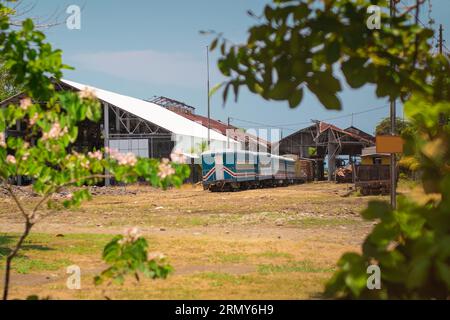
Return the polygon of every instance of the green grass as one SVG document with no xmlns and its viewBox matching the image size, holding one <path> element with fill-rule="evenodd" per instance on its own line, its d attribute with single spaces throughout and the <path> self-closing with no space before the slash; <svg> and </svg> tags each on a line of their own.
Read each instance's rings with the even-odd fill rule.
<svg viewBox="0 0 450 320">
<path fill-rule="evenodd" d="M 290 262 L 286 264 L 279 265 L 269 264 L 263 264 L 258 266 L 258 273 L 262 274 L 283 273 L 298 272 L 319 273 L 330 272 L 334 271 L 334 268 L 323 268 L 315 266 L 309 261 L 298 261 L 294 262 Z"/>
<path fill-rule="evenodd" d="M 57 259 L 53 261 L 46 261 L 38 259 L 31 259 L 28 257 L 22 256 L 24 257 L 18 257 L 13 260 L 13 269 L 17 271 L 18 273 L 23 274 L 28 274 L 33 272 L 46 271 L 55 271 L 68 266 L 72 264 L 71 260 L 65 259 Z"/>
<path fill-rule="evenodd" d="M 12 266 L 13 270 L 20 274 L 28 274 L 43 271 L 55 271 L 73 264 L 68 257 L 92 255 L 100 255 L 104 246 L 112 236 L 108 235 L 84 234 L 70 234 L 63 237 L 57 237 L 51 234 L 47 234 L 33 233 L 25 241 L 17 256 L 13 259 Z M 16 233 L 0 234 L 0 235 L 0 269 L 4 271 L 6 257 L 11 251 L 20 235 Z"/>
<path fill-rule="evenodd" d="M 293 258 L 293 255 L 289 253 L 274 251 L 267 251 L 260 253 L 256 254 L 257 257 L 269 258 L 273 259 L 280 258 L 290 259 Z"/>
<path fill-rule="evenodd" d="M 240 285 L 246 283 L 251 283 L 252 279 L 250 276 L 240 275 L 234 275 L 226 273 L 214 272 L 205 272 L 194 275 L 194 277 L 206 280 L 208 280 L 211 286 L 215 287 L 219 287 L 223 286 L 227 284 L 234 285 Z"/>
<path fill-rule="evenodd" d="M 247 255 L 244 254 L 232 253 L 217 252 L 215 253 L 209 257 L 209 260 L 215 263 L 242 263 L 247 261 L 248 259 Z"/>
<path fill-rule="evenodd" d="M 361 219 L 349 218 L 331 218 L 311 217 L 302 218 L 293 220 L 288 220 L 286 223 L 290 225 L 306 227 L 310 227 L 331 226 L 337 226 L 354 225 L 362 223 Z"/>
</svg>

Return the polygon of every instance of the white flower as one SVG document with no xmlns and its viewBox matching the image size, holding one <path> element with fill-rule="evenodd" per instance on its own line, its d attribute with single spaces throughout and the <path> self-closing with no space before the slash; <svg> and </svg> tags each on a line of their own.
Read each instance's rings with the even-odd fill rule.
<svg viewBox="0 0 450 320">
<path fill-rule="evenodd" d="M 12 164 L 16 164 L 16 158 L 12 155 L 7 155 L 6 160 L 7 162 Z"/>
<path fill-rule="evenodd" d="M 93 159 L 101 160 L 103 159 L 103 155 L 101 151 L 98 150 L 93 152 L 88 152 L 88 156 Z"/>
<path fill-rule="evenodd" d="M 159 165 L 158 170 L 159 168 L 158 176 L 162 179 L 174 174 L 175 172 L 175 171 L 171 166 L 168 159 L 167 158 L 163 158 L 161 163 Z"/>
<path fill-rule="evenodd" d="M 141 236 L 139 229 L 137 227 L 133 227 L 125 230 L 123 235 L 124 237 L 118 243 L 122 245 L 128 243 L 133 243 L 138 240 Z"/>
<path fill-rule="evenodd" d="M 119 165 L 126 165 L 133 166 L 137 163 L 137 159 L 135 155 L 134 154 L 130 152 L 126 154 L 124 154 L 120 153 L 117 149 L 113 149 L 106 147 L 105 152 L 109 153 L 110 157 L 118 162 Z"/>
<path fill-rule="evenodd" d="M 68 129 L 69 128 L 65 127 L 62 129 L 60 124 L 57 122 L 55 122 L 49 132 L 44 132 L 42 137 L 42 141 L 43 140 L 55 139 L 64 136 L 67 132 L 68 134 Z"/>
<path fill-rule="evenodd" d="M 27 110 L 32 104 L 32 100 L 28 97 L 21 99 L 20 102 L 20 108 L 24 110 Z"/>
<path fill-rule="evenodd" d="M 186 159 L 184 158 L 186 158 L 181 151 L 181 150 L 178 149 L 173 152 L 172 152 L 170 156 L 172 161 L 172 162 L 177 163 L 184 163 Z"/>
<path fill-rule="evenodd" d="M 86 159 L 85 161 L 82 161 L 80 165 L 85 169 L 89 170 L 90 161 Z"/>
<path fill-rule="evenodd" d="M 78 92 L 78 96 L 82 99 L 87 99 L 91 100 L 96 99 L 96 95 L 94 90 L 87 87 L 84 88 L 84 89 Z"/>
<path fill-rule="evenodd" d="M 151 261 L 152 260 L 161 260 L 165 258 L 165 255 L 163 253 L 159 252 L 148 252 L 147 256 L 147 260 Z"/>
<path fill-rule="evenodd" d="M 34 114 L 29 120 L 29 122 L 31 126 L 35 125 L 39 117 L 39 114 L 38 113 L 34 113 Z"/>
<path fill-rule="evenodd" d="M 137 158 L 136 157 L 133 153 L 130 152 L 125 155 L 120 154 L 122 155 L 121 156 L 118 160 L 119 164 L 124 165 L 134 166 L 137 162 Z"/>
<path fill-rule="evenodd" d="M 107 153 L 111 155 L 119 152 L 118 151 L 118 150 L 114 148 L 106 147 L 104 148 L 105 152 L 106 153 Z"/>
<path fill-rule="evenodd" d="M 27 151 L 22 155 L 21 159 L 24 161 L 26 161 L 30 155 L 31 154 Z"/>
<path fill-rule="evenodd" d="M 6 141 L 4 132 L 0 132 L 0 147 L 6 148 Z"/>
</svg>

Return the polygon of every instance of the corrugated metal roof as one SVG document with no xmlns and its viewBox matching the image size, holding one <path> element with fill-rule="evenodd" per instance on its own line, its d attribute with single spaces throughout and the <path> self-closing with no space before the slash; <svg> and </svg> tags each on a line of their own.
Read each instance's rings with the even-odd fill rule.
<svg viewBox="0 0 450 320">
<path fill-rule="evenodd" d="M 366 142 L 370 144 L 373 144 L 373 141 L 371 141 L 355 133 L 343 130 L 343 129 L 337 127 L 337 126 L 324 122 L 320 121 L 322 122 L 319 122 L 319 134 L 321 134 L 325 131 L 329 129 L 339 132 L 345 135 L 347 135 L 357 140 Z"/>
<path fill-rule="evenodd" d="M 227 129 L 230 134 L 230 138 L 242 142 L 252 141 L 253 143 L 257 143 L 265 147 L 270 148 L 271 143 L 261 138 L 243 131 L 240 129 L 231 125 L 228 125 L 218 120 L 210 119 L 210 128 L 226 136 L 227 134 Z M 208 118 L 204 116 L 199 115 L 192 113 L 185 113 L 175 110 L 171 110 L 186 118 L 201 124 L 206 127 L 208 127 Z"/>
<path fill-rule="evenodd" d="M 201 125 L 154 103 L 131 97 L 112 92 L 87 85 L 63 79 L 62 82 L 76 89 L 81 90 L 88 88 L 94 91 L 97 98 L 150 122 L 178 135 L 189 136 L 195 137 L 207 140 L 208 136 L 208 129 Z M 219 133 L 214 130 L 210 130 L 210 136 L 211 140 L 223 141 L 227 141 L 227 137 Z M 232 139 L 231 143 L 236 143 Z"/>
</svg>

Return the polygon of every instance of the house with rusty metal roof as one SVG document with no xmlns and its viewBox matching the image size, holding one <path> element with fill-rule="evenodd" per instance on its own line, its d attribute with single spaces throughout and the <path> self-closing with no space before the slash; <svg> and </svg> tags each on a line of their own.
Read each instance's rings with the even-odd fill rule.
<svg viewBox="0 0 450 320">
<path fill-rule="evenodd" d="M 280 154 L 293 154 L 305 158 L 310 158 L 316 161 L 317 174 L 320 178 L 324 176 L 324 163 L 327 162 L 329 175 L 328 180 L 334 180 L 334 174 L 338 157 L 348 156 L 350 163 L 356 157 L 361 155 L 363 149 L 374 145 L 375 138 L 354 126 L 346 129 L 342 129 L 332 124 L 321 121 L 315 121 L 311 126 L 301 129 L 283 138 L 279 142 L 279 146 Z"/>
</svg>

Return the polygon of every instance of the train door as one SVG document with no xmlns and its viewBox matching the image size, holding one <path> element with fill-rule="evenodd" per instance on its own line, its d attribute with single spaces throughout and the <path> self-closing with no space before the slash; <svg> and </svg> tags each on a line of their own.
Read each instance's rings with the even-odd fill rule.
<svg viewBox="0 0 450 320">
<path fill-rule="evenodd" d="M 223 157 L 223 153 L 219 153 L 215 155 L 214 159 L 216 176 L 216 180 L 221 181 L 219 180 L 224 180 L 224 166 Z"/>
</svg>

